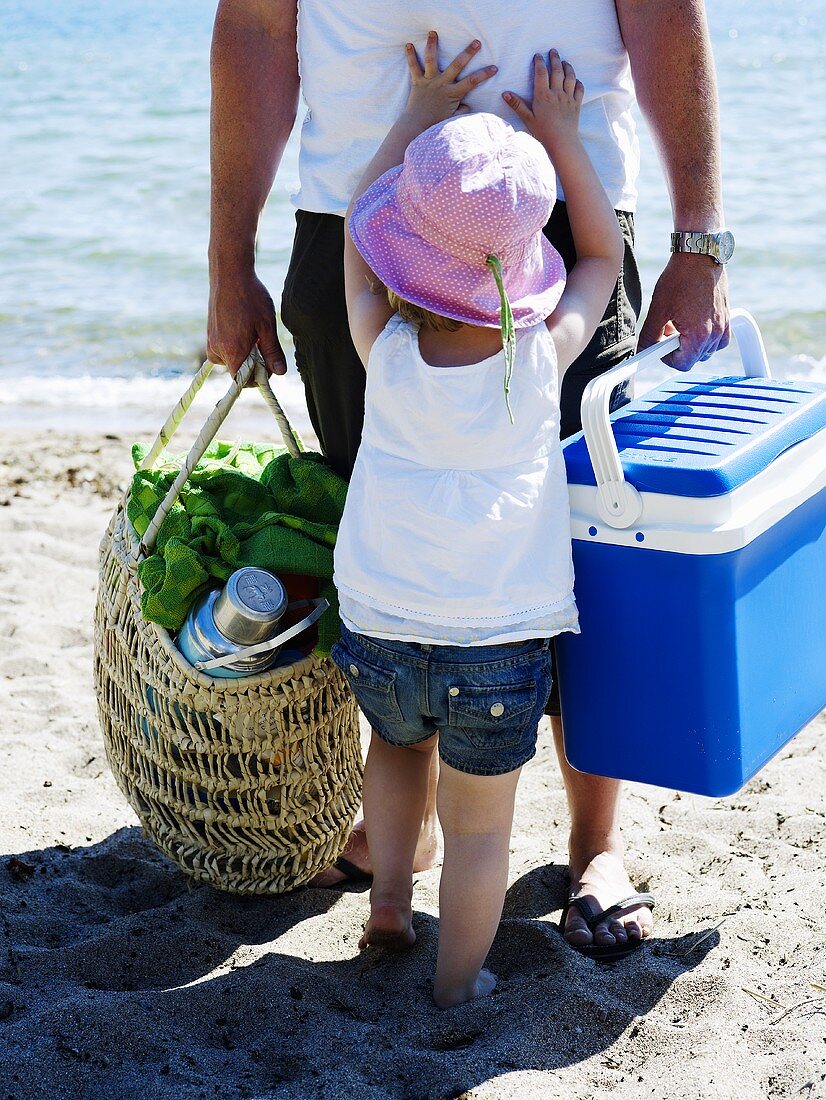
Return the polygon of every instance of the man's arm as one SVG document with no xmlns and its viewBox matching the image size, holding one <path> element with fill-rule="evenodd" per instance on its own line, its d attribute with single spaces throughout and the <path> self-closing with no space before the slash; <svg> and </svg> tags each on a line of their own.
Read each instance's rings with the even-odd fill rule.
<svg viewBox="0 0 826 1100">
<path fill-rule="evenodd" d="M 257 343 L 270 371 L 284 373 L 287 367 L 277 337 L 274 306 L 268 293 L 255 274 L 255 243 L 259 220 L 296 117 L 299 86 L 296 40 L 297 0 L 220 0 L 215 21 L 212 46 L 211 170 L 212 192 L 209 253 L 210 289 L 207 353 L 211 360 L 225 363 L 234 373 Z"/>
<path fill-rule="evenodd" d="M 657 146 L 671 198 L 675 230 L 716 231 L 724 226 L 720 162 L 719 119 L 716 78 L 703 0 L 616 0 L 619 22 L 629 57 L 639 105 Z M 665 361 L 685 371 L 699 359 L 705 359 L 728 343 L 728 296 L 725 269 L 708 256 L 680 253 L 672 255 L 656 286 L 639 341 L 640 350 L 657 341 L 671 322 L 682 335 L 681 348 Z"/>
</svg>

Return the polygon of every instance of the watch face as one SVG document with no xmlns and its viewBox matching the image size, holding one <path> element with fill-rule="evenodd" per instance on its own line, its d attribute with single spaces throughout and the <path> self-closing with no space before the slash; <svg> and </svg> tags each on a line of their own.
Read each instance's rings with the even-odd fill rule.
<svg viewBox="0 0 826 1100">
<path fill-rule="evenodd" d="M 715 239 L 717 243 L 717 250 L 720 262 L 725 263 L 729 261 L 734 253 L 735 243 L 733 234 L 729 231 L 725 231 L 715 235 Z"/>
</svg>

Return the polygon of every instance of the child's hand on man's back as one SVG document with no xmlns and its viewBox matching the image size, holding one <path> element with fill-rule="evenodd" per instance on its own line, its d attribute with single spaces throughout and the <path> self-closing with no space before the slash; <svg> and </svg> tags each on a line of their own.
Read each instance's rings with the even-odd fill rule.
<svg viewBox="0 0 826 1100">
<path fill-rule="evenodd" d="M 413 43 L 406 43 L 405 51 L 411 78 L 411 88 L 407 104 L 403 113 L 404 118 L 424 130 L 461 112 L 471 110 L 463 100 L 472 90 L 496 74 L 497 66 L 486 66 L 459 80 L 460 75 L 482 46 L 476 39 L 451 62 L 442 73 L 438 68 L 438 34 L 432 30 L 428 35 L 424 52 L 424 66 L 420 63 Z"/>
<path fill-rule="evenodd" d="M 503 93 L 503 97 L 521 119 L 531 134 L 541 142 L 553 159 L 556 150 L 566 143 L 578 140 L 579 115 L 584 93 L 584 86 L 577 78 L 574 70 L 570 63 L 561 59 L 557 51 L 552 49 L 549 53 L 549 69 L 540 53 L 534 56 L 534 95 L 532 105 L 511 91 Z"/>
</svg>

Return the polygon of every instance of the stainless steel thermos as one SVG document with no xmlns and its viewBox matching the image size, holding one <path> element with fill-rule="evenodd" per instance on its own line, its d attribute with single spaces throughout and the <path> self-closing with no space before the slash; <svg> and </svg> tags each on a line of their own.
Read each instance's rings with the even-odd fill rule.
<svg viewBox="0 0 826 1100">
<path fill-rule="evenodd" d="M 178 648 L 190 663 L 216 677 L 235 678 L 262 672 L 276 663 L 286 641 L 308 627 L 319 618 L 328 605 L 326 600 L 302 601 L 302 606 L 315 605 L 313 613 L 279 637 L 279 625 L 288 606 L 288 597 L 280 580 L 272 573 L 261 568 L 245 567 L 234 571 L 223 588 L 214 588 L 201 595 L 194 603 L 177 639 Z M 220 659 L 220 665 L 211 664 Z"/>
</svg>

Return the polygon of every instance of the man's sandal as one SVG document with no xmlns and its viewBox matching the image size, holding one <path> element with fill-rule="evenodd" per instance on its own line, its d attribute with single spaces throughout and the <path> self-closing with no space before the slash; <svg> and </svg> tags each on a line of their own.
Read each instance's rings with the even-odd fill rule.
<svg viewBox="0 0 826 1100">
<path fill-rule="evenodd" d="M 343 887 L 368 884 L 373 881 L 373 874 L 364 870 L 343 856 L 339 856 L 335 861 L 333 866 L 344 874 L 345 878 L 341 882 L 336 884 L 332 889 L 339 889 Z"/>
<path fill-rule="evenodd" d="M 586 897 L 575 896 L 569 899 L 563 908 L 559 924 L 559 929 L 564 938 L 567 915 L 572 906 L 580 912 L 592 936 L 597 925 L 608 920 L 633 906 L 645 906 L 652 910 L 656 901 L 650 893 L 636 893 L 603 910 L 596 912 Z M 565 939 L 566 944 L 574 950 L 597 961 L 613 961 L 626 956 L 639 949 L 644 940 L 630 937 L 625 942 L 612 945 L 598 945 L 594 943 L 583 945 L 576 945 Z"/>
</svg>

